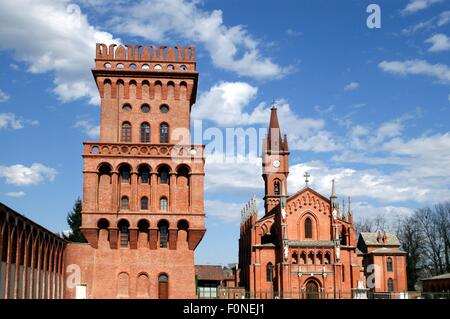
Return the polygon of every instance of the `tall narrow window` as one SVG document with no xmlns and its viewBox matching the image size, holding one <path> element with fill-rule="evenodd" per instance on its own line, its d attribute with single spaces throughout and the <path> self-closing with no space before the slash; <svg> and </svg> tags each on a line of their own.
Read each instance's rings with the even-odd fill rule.
<svg viewBox="0 0 450 319">
<path fill-rule="evenodd" d="M 166 123 L 162 123 L 160 126 L 160 143 L 168 143 L 169 141 L 169 128 L 167 124 Z"/>
<path fill-rule="evenodd" d="M 130 183 L 130 177 L 131 171 L 129 167 L 125 165 L 119 169 L 120 179 L 121 183 Z"/>
<path fill-rule="evenodd" d="M 149 179 L 150 171 L 148 167 L 146 166 L 141 166 L 138 171 L 140 183 L 144 184 L 148 184 L 149 183 Z"/>
<path fill-rule="evenodd" d="M 121 209 L 124 210 L 128 210 L 129 208 L 129 198 L 127 196 L 123 196 L 121 199 Z"/>
<path fill-rule="evenodd" d="M 147 210 L 148 208 L 148 197 L 145 197 L 145 196 L 141 198 L 141 210 Z"/>
<path fill-rule="evenodd" d="M 274 268 L 273 264 L 269 262 L 266 267 L 266 281 L 268 282 L 272 282 L 273 280 L 273 272 Z"/>
<path fill-rule="evenodd" d="M 391 257 L 388 257 L 387 260 L 387 270 L 388 272 L 392 272 L 393 270 L 393 262 Z"/>
<path fill-rule="evenodd" d="M 166 197 L 162 197 L 160 200 L 160 210 L 163 211 L 167 211 L 168 209 L 168 202 Z"/>
<path fill-rule="evenodd" d="M 389 278 L 387 283 L 388 289 L 389 292 L 393 292 L 394 290 L 394 282 L 392 278 Z"/>
<path fill-rule="evenodd" d="M 167 247 L 168 239 L 168 226 L 167 222 L 163 221 L 164 222 L 160 222 L 158 226 L 159 230 L 159 236 L 160 248 L 165 248 Z"/>
<path fill-rule="evenodd" d="M 168 276 L 164 274 L 161 274 L 158 279 L 158 298 L 161 299 L 168 299 L 169 297 Z"/>
<path fill-rule="evenodd" d="M 158 172 L 159 174 L 159 183 L 162 184 L 168 184 L 169 182 L 169 171 L 167 167 L 161 167 Z"/>
<path fill-rule="evenodd" d="M 119 223 L 120 241 L 120 247 L 128 247 L 129 235 L 129 225 L 127 221 L 125 220 L 121 220 Z"/>
<path fill-rule="evenodd" d="M 274 184 L 274 194 L 276 195 L 280 195 L 280 183 L 279 181 L 275 181 Z"/>
<path fill-rule="evenodd" d="M 150 141 L 150 125 L 147 123 L 142 123 L 141 126 L 141 142 L 144 143 L 149 143 Z"/>
<path fill-rule="evenodd" d="M 312 222 L 310 218 L 308 218 L 310 217 L 306 218 L 304 225 L 305 231 L 305 238 L 311 239 L 312 237 Z"/>
<path fill-rule="evenodd" d="M 122 124 L 122 128 L 121 141 L 124 142 L 131 142 L 131 128 L 132 128 L 130 123 L 129 122 L 125 122 Z"/>
</svg>

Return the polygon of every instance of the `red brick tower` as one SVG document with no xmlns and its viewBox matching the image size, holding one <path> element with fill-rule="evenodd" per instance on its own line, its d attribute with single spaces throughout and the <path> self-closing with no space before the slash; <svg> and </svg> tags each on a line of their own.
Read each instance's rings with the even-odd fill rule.
<svg viewBox="0 0 450 319">
<path fill-rule="evenodd" d="M 122 46 L 97 44 L 95 66 L 92 71 L 101 97 L 100 141 L 84 143 L 84 180 L 82 230 L 91 247 L 80 249 L 77 253 L 86 255 L 77 259 L 82 265 L 82 281 L 87 284 L 87 298 L 190 298 L 195 297 L 194 251 L 205 233 L 203 197 L 204 181 L 204 145 L 190 145 L 190 110 L 196 98 L 198 75 L 196 71 L 195 52 L 193 47 Z"/>
<path fill-rule="evenodd" d="M 287 194 L 287 179 L 289 172 L 289 162 L 288 164 L 289 155 L 288 144 L 286 135 L 282 138 L 278 120 L 276 107 L 273 105 L 271 109 L 271 114 L 267 137 L 266 138 L 263 143 L 262 165 L 263 167 L 263 177 L 265 185 L 265 195 L 264 199 L 265 205 L 265 213 L 267 214 L 280 203 L 280 199 L 283 191 Z"/>
</svg>

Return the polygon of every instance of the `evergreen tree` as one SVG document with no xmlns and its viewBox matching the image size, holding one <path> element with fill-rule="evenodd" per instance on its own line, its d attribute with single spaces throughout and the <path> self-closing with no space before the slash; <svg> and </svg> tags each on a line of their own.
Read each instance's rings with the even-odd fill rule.
<svg viewBox="0 0 450 319">
<path fill-rule="evenodd" d="M 70 226 L 71 230 L 70 234 L 68 235 L 63 234 L 64 239 L 65 239 L 72 242 L 79 242 L 83 243 L 87 242 L 80 230 L 81 222 L 82 202 L 80 198 L 77 198 L 77 199 L 73 207 L 72 211 L 68 213 L 67 220 L 68 225 Z"/>
</svg>

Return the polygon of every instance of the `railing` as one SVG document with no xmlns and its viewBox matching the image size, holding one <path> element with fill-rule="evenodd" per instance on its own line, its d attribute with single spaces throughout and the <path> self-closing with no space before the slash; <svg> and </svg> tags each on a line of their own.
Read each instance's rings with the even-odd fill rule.
<svg viewBox="0 0 450 319">
<path fill-rule="evenodd" d="M 195 158 L 199 159 L 203 158 L 204 145 L 189 145 L 167 144 L 162 145 L 160 144 L 146 144 L 116 143 L 88 142 L 84 142 L 84 155 L 103 156 L 153 156 L 179 158 Z"/>
<path fill-rule="evenodd" d="M 450 293 L 426 292 L 366 292 L 363 298 L 359 294 L 358 296 L 353 292 L 318 292 L 296 291 L 292 291 L 280 293 L 275 291 L 262 291 L 252 292 L 246 291 L 242 288 L 218 288 L 218 295 L 214 297 L 199 296 L 199 299 L 209 298 L 220 299 L 371 299 L 432 299 L 450 299 Z"/>
</svg>

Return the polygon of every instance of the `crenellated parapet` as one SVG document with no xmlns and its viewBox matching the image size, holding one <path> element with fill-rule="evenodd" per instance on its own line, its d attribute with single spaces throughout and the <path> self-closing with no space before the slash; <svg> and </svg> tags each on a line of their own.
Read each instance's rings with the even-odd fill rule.
<svg viewBox="0 0 450 319">
<path fill-rule="evenodd" d="M 150 71 L 164 71 L 195 72 L 195 47 L 191 46 L 182 47 L 178 46 L 173 47 L 150 45 L 152 46 L 132 45 L 122 45 L 112 44 L 108 46 L 106 44 L 96 43 L 96 69 L 120 69 Z"/>
</svg>

